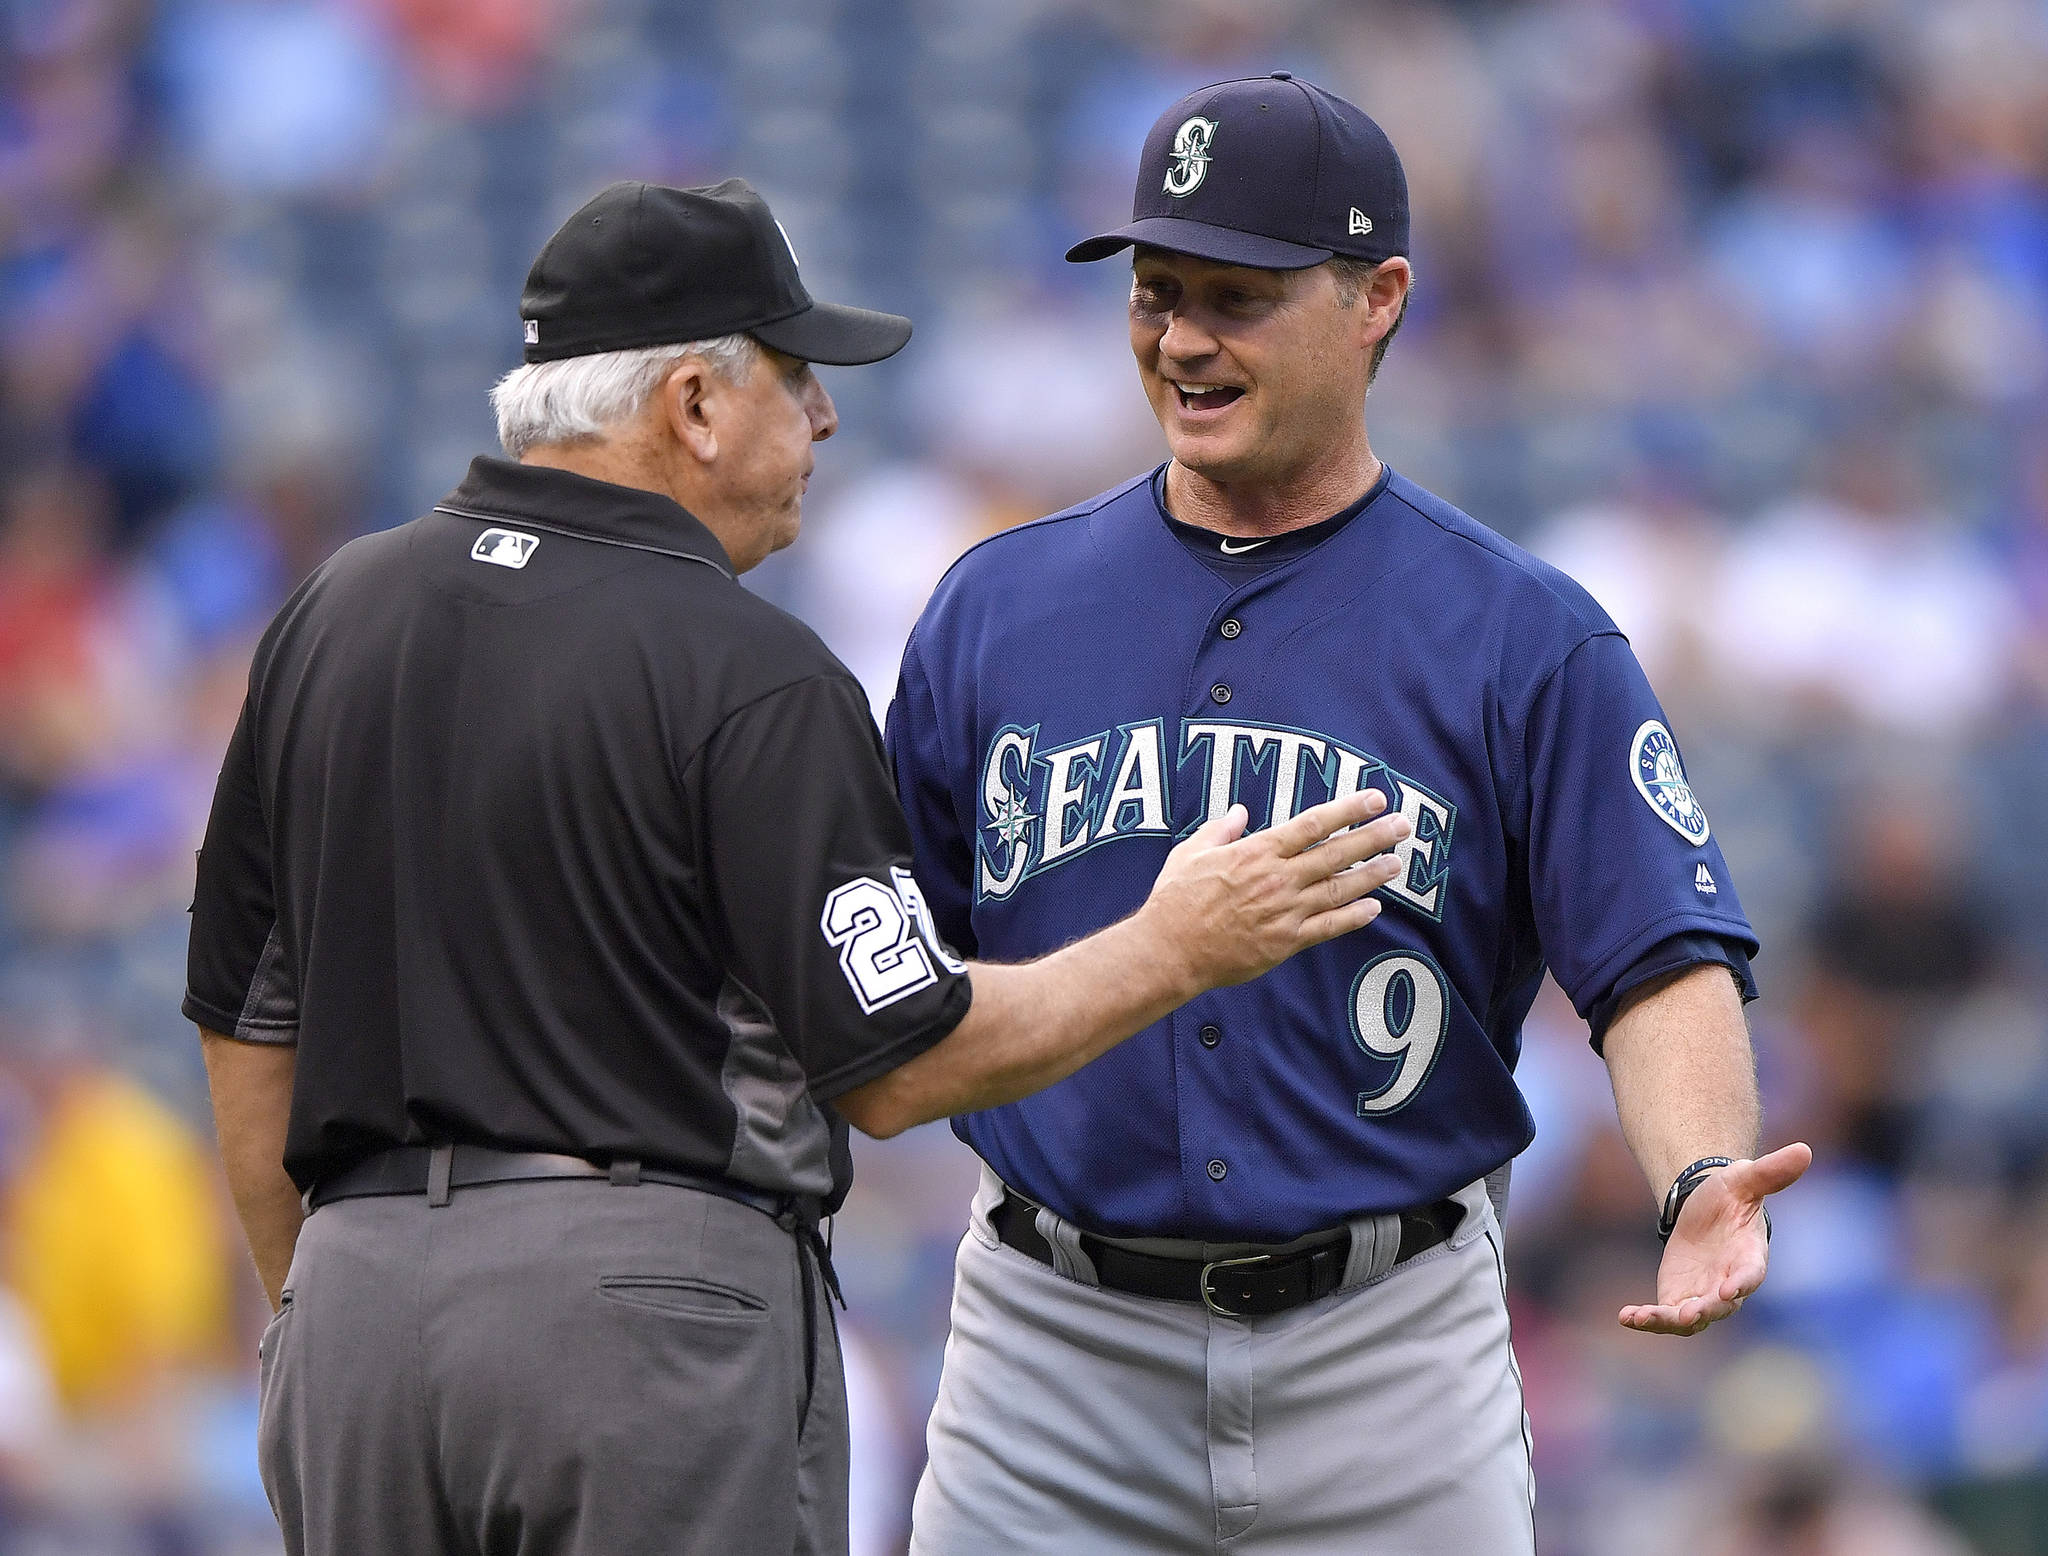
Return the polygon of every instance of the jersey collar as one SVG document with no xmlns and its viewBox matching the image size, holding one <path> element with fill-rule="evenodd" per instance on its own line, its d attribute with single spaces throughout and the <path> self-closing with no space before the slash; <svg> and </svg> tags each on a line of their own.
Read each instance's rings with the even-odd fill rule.
<svg viewBox="0 0 2048 1556">
<path fill-rule="evenodd" d="M 607 483 L 559 469 L 521 464 L 490 456 L 477 456 L 462 483 L 436 506 L 437 511 L 486 520 L 509 520 L 579 538 L 703 562 L 731 577 L 736 576 L 722 544 L 702 522 L 668 497 L 650 491 Z"/>
<path fill-rule="evenodd" d="M 1241 580 L 1246 574 L 1274 567 L 1319 547 L 1375 503 L 1388 486 L 1393 472 L 1382 460 L 1380 473 L 1366 491 L 1343 509 L 1321 521 L 1266 537 L 1247 541 L 1175 519 L 1167 507 L 1165 486 L 1168 463 L 1159 464 L 1148 479 L 1159 517 L 1178 541 L 1207 565 L 1213 563 L 1226 577 Z"/>
</svg>

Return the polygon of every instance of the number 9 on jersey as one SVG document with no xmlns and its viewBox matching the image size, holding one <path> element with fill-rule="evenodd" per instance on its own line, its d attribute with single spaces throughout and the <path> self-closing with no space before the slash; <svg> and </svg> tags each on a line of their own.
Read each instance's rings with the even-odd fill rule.
<svg viewBox="0 0 2048 1556">
<path fill-rule="evenodd" d="M 1364 1053 L 1395 1065 L 1378 1087 L 1358 1092 L 1356 1104 L 1358 1117 L 1390 1114 L 1405 1105 L 1427 1079 L 1442 1048 L 1449 1023 L 1442 972 L 1425 956 L 1407 951 L 1390 951 L 1372 959 L 1361 970 L 1353 988 L 1351 1007 L 1353 1036 Z"/>
</svg>

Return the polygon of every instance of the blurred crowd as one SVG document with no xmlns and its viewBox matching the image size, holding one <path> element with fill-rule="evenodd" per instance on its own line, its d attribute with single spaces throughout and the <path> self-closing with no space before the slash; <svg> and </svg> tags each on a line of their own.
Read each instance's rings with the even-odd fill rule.
<svg viewBox="0 0 2048 1556">
<path fill-rule="evenodd" d="M 814 292 L 912 313 L 918 338 L 885 367 L 827 374 L 845 429 L 821 455 L 802 543 L 748 580 L 815 624 L 885 705 L 906 628 L 947 563 L 979 536 L 1086 496 L 1162 455 L 1125 349 L 1116 266 L 1065 267 L 1060 251 L 1125 208 L 1138 142 L 1165 103 L 1200 82 L 1285 68 L 1351 96 L 1387 126 L 1410 172 L 1418 292 L 1370 402 L 1375 448 L 1396 467 L 1577 575 L 1622 623 L 1653 675 L 1764 943 L 1755 1019 L 1770 1142 L 1809 1139 L 1819 1165 L 1781 1204 L 1771 1282 L 1737 1321 L 1684 1344 L 1623 1333 L 1613 1315 L 1652 1284 L 1651 1196 L 1617 1136 L 1603 1070 L 1554 989 L 1529 1022 L 1521 1071 L 1541 1132 L 1514 1177 L 1509 1250 L 1549 1556 L 2017 1556 L 2048 1552 L 2048 11 L 2032 0 L 470 0 L 18 0 L 0 9 L 0 1450 L 0 1553 L 274 1552 L 253 1458 L 256 1292 L 213 1165 L 195 1036 L 178 1016 L 191 862 L 255 637 L 295 581 L 349 535 L 412 518 L 493 444 L 484 391 L 517 357 L 516 291 L 539 240 L 606 179 L 750 177 L 783 216 Z M 859 1148 L 860 1184 L 838 1231 L 856 1409 L 856 1525 L 863 1552 L 900 1550 L 973 1163 L 942 1128 Z"/>
</svg>

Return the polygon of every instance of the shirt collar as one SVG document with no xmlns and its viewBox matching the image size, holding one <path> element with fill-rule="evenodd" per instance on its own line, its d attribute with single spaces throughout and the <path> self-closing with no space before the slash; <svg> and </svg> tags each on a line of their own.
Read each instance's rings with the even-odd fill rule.
<svg viewBox="0 0 2048 1556">
<path fill-rule="evenodd" d="M 466 517 L 510 520 L 599 542 L 698 560 L 736 578 L 730 559 L 718 539 L 702 522 L 670 498 L 651 491 L 604 482 L 560 469 L 522 464 L 490 456 L 476 456 L 463 482 L 435 508 Z"/>
<path fill-rule="evenodd" d="M 1392 475 L 1391 467 L 1382 462 L 1380 473 L 1368 489 L 1348 506 L 1328 518 L 1269 537 L 1248 541 L 1181 521 L 1169 512 L 1166 503 L 1166 474 L 1169 462 L 1160 464 L 1149 479 L 1156 510 L 1173 536 L 1206 563 L 1212 558 L 1235 571 L 1262 569 L 1311 551 L 1338 533 L 1375 503 L 1388 488 Z"/>
</svg>

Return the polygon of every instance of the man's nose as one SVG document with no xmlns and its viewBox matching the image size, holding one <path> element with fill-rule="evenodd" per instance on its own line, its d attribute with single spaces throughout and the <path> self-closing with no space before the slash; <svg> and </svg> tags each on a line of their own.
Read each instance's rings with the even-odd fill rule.
<svg viewBox="0 0 2048 1556">
<path fill-rule="evenodd" d="M 1169 314 L 1167 327 L 1161 338 L 1159 349 L 1163 355 L 1182 362 L 1212 354 L 1217 347 L 1214 337 L 1192 320 L 1186 312 L 1176 309 Z"/>
<path fill-rule="evenodd" d="M 822 385 L 813 379 L 806 409 L 811 425 L 813 441 L 822 441 L 832 436 L 837 429 L 838 419 L 833 401 Z"/>
</svg>

